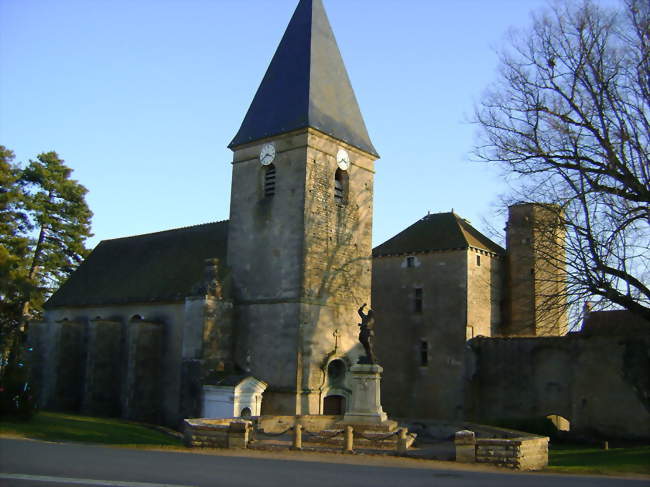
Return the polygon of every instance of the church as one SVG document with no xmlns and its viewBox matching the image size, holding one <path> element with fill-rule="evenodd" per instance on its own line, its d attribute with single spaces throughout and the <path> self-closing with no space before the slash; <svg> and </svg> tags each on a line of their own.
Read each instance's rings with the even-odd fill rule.
<svg viewBox="0 0 650 487">
<path fill-rule="evenodd" d="M 119 415 L 128 418 L 175 425 L 183 418 L 199 415 L 202 385 L 229 375 L 250 375 L 268 384 L 263 403 L 264 412 L 283 414 L 317 414 L 341 411 L 349 394 L 340 373 L 356 363 L 361 351 L 358 342 L 358 307 L 370 302 L 374 163 L 378 155 L 370 139 L 321 0 L 300 1 L 245 117 L 229 147 L 233 151 L 230 219 L 226 221 L 101 242 L 68 280 L 47 302 L 45 324 L 36 327 L 43 363 L 38 381 L 43 403 L 53 407 Z"/>
<path fill-rule="evenodd" d="M 102 241 L 45 305 L 44 321 L 31 324 L 29 340 L 34 349 L 33 381 L 41 407 L 118 417 L 178 427 L 183 419 L 226 409 L 208 404 L 207 397 L 223 389 L 239 399 L 229 406 L 230 415 L 343 415 L 351 401 L 350 369 L 365 354 L 358 340 L 359 309 L 364 303 L 375 310 L 377 359 L 384 368 L 381 399 L 389 416 L 418 418 L 475 419 L 560 415 L 585 428 L 650 431 L 650 416 L 635 388 L 644 381 L 643 368 L 622 374 L 600 359 L 610 353 L 617 362 L 644 351 L 638 340 L 611 348 L 611 338 L 566 336 L 566 315 L 539 315 L 539 276 L 559 287 L 552 292 L 562 300 L 564 278 L 560 269 L 547 270 L 535 252 L 536 222 L 548 220 L 550 214 L 543 205 L 523 204 L 510 207 L 506 249 L 489 240 L 455 212 L 428 215 L 372 250 L 373 184 L 378 156 L 369 135 L 321 0 L 300 0 L 240 127 L 229 146 L 233 153 L 230 220 Z M 613 401 L 635 412 L 612 420 Z M 585 370 L 600 380 L 583 380 Z M 553 243 L 563 252 L 562 236 Z"/>
</svg>

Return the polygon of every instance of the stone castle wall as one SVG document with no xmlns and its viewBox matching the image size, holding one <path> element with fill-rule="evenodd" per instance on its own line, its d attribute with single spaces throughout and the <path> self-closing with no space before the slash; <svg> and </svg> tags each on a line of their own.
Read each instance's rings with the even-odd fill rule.
<svg viewBox="0 0 650 487">
<path fill-rule="evenodd" d="M 512 419 L 527 420 L 556 415 L 566 418 L 570 423 L 570 431 L 609 438 L 650 438 L 650 390 L 650 336 L 632 337 L 582 337 L 577 334 L 564 337 L 526 338 L 478 338 L 470 342 L 469 361 L 473 365 L 468 368 L 466 395 L 466 415 L 477 421 L 499 421 Z"/>
<path fill-rule="evenodd" d="M 407 256 L 387 256 L 374 259 L 372 288 L 373 304 L 376 314 L 376 337 L 379 362 L 384 368 L 382 383 L 382 405 L 389 416 L 459 419 L 462 412 L 462 401 L 463 356 L 466 339 L 467 307 L 467 280 L 468 250 L 457 250 L 416 254 L 413 268 L 406 265 Z M 415 310 L 416 288 L 422 289 L 422 312 Z M 423 343 L 427 345 L 426 360 L 423 356 Z"/>
</svg>

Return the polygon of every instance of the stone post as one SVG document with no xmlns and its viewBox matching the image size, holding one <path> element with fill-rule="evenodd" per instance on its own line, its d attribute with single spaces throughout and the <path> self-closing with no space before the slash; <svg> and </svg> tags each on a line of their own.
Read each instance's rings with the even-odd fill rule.
<svg viewBox="0 0 650 487">
<path fill-rule="evenodd" d="M 295 450 L 302 450 L 302 425 L 300 424 L 295 424 L 294 429 L 293 444 L 292 449 Z"/>
<path fill-rule="evenodd" d="M 408 440 L 407 436 L 408 430 L 407 428 L 400 428 L 398 433 L 397 452 L 402 455 L 407 453 L 408 448 Z"/>
<path fill-rule="evenodd" d="M 348 424 L 345 428 L 344 448 L 344 452 L 348 453 L 352 453 L 353 451 L 353 427 L 349 425 Z"/>
<path fill-rule="evenodd" d="M 466 430 L 455 432 L 455 439 L 456 461 L 464 463 L 476 463 L 476 440 L 474 432 Z"/>
<path fill-rule="evenodd" d="M 249 433 L 251 425 L 249 421 L 234 421 L 230 423 L 228 434 L 228 448 L 247 448 L 248 438 Z"/>
</svg>

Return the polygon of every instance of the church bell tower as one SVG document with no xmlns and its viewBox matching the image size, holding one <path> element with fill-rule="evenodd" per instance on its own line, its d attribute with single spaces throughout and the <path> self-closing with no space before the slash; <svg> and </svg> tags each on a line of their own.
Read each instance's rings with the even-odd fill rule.
<svg viewBox="0 0 650 487">
<path fill-rule="evenodd" d="M 301 0 L 288 26 L 237 134 L 229 146 L 233 151 L 233 164 L 228 253 L 236 311 L 235 357 L 238 365 L 269 385 L 263 401 L 264 414 L 322 414 L 328 397 L 336 395 L 344 406 L 349 399 L 349 389 L 339 373 L 356 362 L 361 350 L 358 344 L 357 310 L 364 302 L 370 305 L 374 163 L 378 156 L 371 142 L 321 0 Z M 338 381 L 329 380 L 327 370 L 337 369 Z"/>
</svg>

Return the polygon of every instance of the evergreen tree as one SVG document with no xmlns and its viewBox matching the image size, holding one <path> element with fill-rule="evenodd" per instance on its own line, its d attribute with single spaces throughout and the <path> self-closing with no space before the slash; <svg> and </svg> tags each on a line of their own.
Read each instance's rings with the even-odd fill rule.
<svg viewBox="0 0 650 487">
<path fill-rule="evenodd" d="M 13 330 L 18 329 L 21 319 L 23 301 L 34 292 L 34 287 L 27 276 L 27 268 L 26 264 L 29 251 L 29 239 L 27 235 L 31 228 L 28 217 L 23 208 L 23 195 L 18 182 L 20 175 L 20 168 L 12 163 L 14 156 L 13 152 L 0 145 L 0 333 L 2 352 L 7 351 L 10 347 L 8 341 L 12 335 Z M 3 362 L 8 358 L 3 354 Z"/>
<path fill-rule="evenodd" d="M 23 169 L 13 163 L 13 152 L 0 145 L 0 341 L 1 351 L 0 413 L 31 417 L 35 402 L 29 387 L 29 357 L 31 350 L 26 344 L 27 328 L 30 319 L 38 318 L 42 310 L 42 304 L 52 291 L 62 283 L 87 254 L 84 242 L 91 235 L 90 224 L 92 214 L 85 201 L 86 188 L 70 178 L 71 171 L 54 151 L 40 154 Z"/>
<path fill-rule="evenodd" d="M 34 238 L 31 242 L 27 265 L 27 278 L 41 290 L 22 303 L 23 318 L 38 316 L 44 299 L 66 279 L 87 254 L 84 241 L 92 235 L 90 225 L 92 214 L 85 201 L 86 188 L 70 177 L 72 170 L 68 168 L 55 152 L 46 152 L 38 155 L 36 160 L 31 160 L 27 166 L 21 173 L 18 183 L 22 190 L 25 208 L 29 216 Z"/>
</svg>

